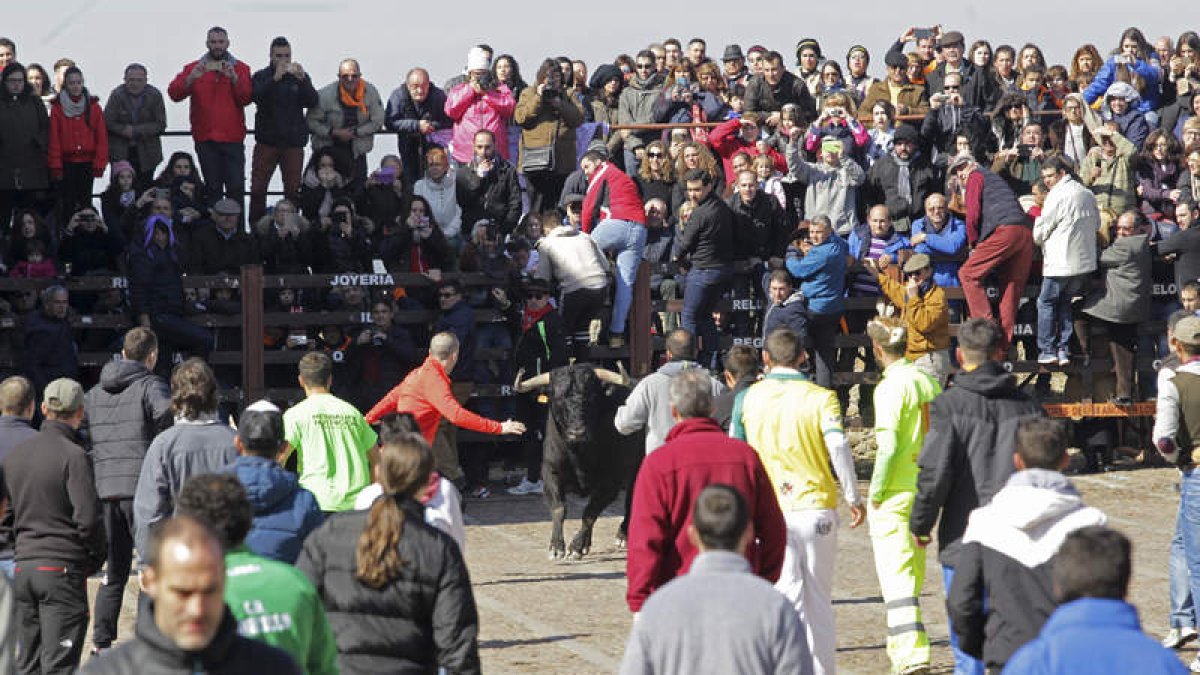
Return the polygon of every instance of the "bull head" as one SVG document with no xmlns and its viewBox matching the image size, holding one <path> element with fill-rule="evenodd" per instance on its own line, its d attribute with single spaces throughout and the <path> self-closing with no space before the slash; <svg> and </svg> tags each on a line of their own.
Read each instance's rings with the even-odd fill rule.
<svg viewBox="0 0 1200 675">
<path fill-rule="evenodd" d="M 517 373 L 513 387 L 517 393 L 527 393 L 535 389 L 550 386 L 550 373 L 546 372 L 528 379 L 522 379 L 524 375 L 524 369 L 520 369 Z M 618 373 L 610 370 L 601 368 L 592 368 L 598 379 L 608 384 L 620 386 L 629 386 L 630 378 L 622 363 L 618 361 Z"/>
</svg>

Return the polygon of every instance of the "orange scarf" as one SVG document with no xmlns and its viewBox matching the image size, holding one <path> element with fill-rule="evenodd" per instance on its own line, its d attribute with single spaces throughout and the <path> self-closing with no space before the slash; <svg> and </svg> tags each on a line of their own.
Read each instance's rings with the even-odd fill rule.
<svg viewBox="0 0 1200 675">
<path fill-rule="evenodd" d="M 338 90 L 341 103 L 348 107 L 357 107 L 365 114 L 369 114 L 365 101 L 365 81 L 360 78 L 357 82 L 356 88 L 353 94 L 349 94 L 344 87 L 339 84 Z"/>
</svg>

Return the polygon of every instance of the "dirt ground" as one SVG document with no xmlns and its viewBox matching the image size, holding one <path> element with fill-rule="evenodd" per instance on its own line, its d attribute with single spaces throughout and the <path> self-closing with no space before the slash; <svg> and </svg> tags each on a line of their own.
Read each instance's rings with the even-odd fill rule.
<svg viewBox="0 0 1200 675">
<path fill-rule="evenodd" d="M 612 673 L 618 669 L 631 617 L 625 605 L 624 554 L 613 547 L 621 506 L 615 503 L 597 525 L 593 554 L 579 562 L 548 561 L 546 551 L 549 534 L 548 512 L 540 497 L 508 497 L 497 484 L 494 498 L 467 501 L 467 558 L 481 619 L 480 649 L 486 673 Z M 1111 524 L 1133 538 L 1135 559 L 1131 601 L 1139 608 L 1144 628 L 1157 638 L 1168 629 L 1168 549 L 1178 503 L 1177 474 L 1173 469 L 1138 469 L 1072 477 L 1088 503 L 1107 512 Z M 844 525 L 839 532 L 838 570 L 834 594 L 838 626 L 838 665 L 842 674 L 875 674 L 889 672 L 883 644 L 887 629 L 865 525 L 850 531 Z M 953 672 L 940 574 L 927 579 L 921 599 L 925 622 L 933 645 L 934 673 Z M 134 582 L 130 583 L 121 626 L 122 639 L 132 634 Z M 573 537 L 582 505 L 572 500 L 566 534 Z M 1190 646 L 1179 653 L 1189 661 L 1196 651 Z M 931 546 L 930 571 L 938 570 Z"/>
</svg>

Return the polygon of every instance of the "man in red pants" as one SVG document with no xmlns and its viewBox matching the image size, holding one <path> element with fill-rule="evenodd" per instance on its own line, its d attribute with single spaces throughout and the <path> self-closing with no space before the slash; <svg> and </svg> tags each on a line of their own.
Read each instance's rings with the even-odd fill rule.
<svg viewBox="0 0 1200 675">
<path fill-rule="evenodd" d="M 972 251 L 959 270 L 959 277 L 971 317 L 995 320 L 988 297 L 982 283 L 985 277 L 994 272 L 1001 291 L 1000 324 L 1004 331 L 1007 345 L 1011 343 L 1018 305 L 1031 269 L 1033 254 L 1032 224 L 1018 202 L 1014 193 L 1003 178 L 980 166 L 968 155 L 962 154 L 953 158 L 948 165 L 948 174 L 957 179 L 964 193 L 967 236 Z"/>
</svg>

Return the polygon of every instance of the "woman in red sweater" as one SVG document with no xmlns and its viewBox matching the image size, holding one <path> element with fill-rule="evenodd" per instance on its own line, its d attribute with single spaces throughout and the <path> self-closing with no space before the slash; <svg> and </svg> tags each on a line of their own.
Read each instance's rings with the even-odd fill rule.
<svg viewBox="0 0 1200 675">
<path fill-rule="evenodd" d="M 72 66 L 65 71 L 63 90 L 51 102 L 48 166 L 53 179 L 59 183 L 59 196 L 58 211 L 61 222 L 65 222 L 69 215 L 92 204 L 93 179 L 103 176 L 108 160 L 108 143 L 106 126 L 102 109 L 97 98 L 90 95 L 84 84 L 83 76 L 79 68 Z"/>
</svg>

